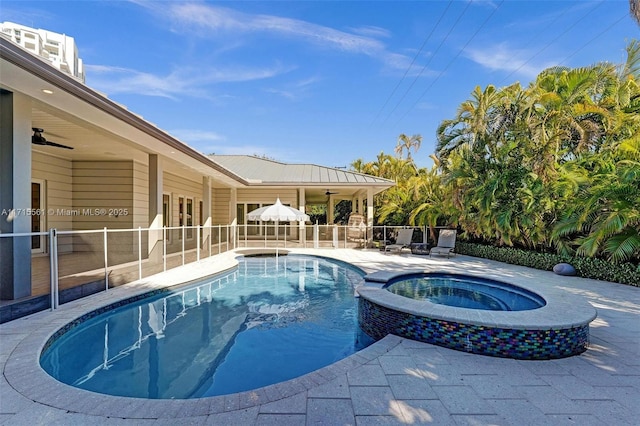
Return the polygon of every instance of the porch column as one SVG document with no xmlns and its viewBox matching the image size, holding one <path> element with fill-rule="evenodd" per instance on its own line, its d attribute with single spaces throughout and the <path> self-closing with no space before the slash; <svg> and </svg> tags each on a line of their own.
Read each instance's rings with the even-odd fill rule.
<svg viewBox="0 0 640 426">
<path fill-rule="evenodd" d="M 162 262 L 163 248 L 163 233 L 162 228 L 164 223 L 163 216 L 163 173 L 162 160 L 158 154 L 148 154 L 148 177 L 149 199 L 149 204 L 148 208 L 149 214 L 148 252 L 150 262 L 158 263 Z"/>
<path fill-rule="evenodd" d="M 212 224 L 211 204 L 212 206 L 211 197 L 212 190 L 211 183 L 211 178 L 208 176 L 203 176 L 203 193 L 202 197 L 203 201 L 203 210 L 202 215 L 204 222 L 202 225 L 205 227 L 202 230 L 202 248 L 207 247 L 211 243 L 210 240 L 211 231 L 210 227 Z"/>
<path fill-rule="evenodd" d="M 229 213 L 229 224 L 232 225 L 237 225 L 237 189 L 235 188 L 231 188 L 230 190 Z"/>
<path fill-rule="evenodd" d="M 333 224 L 334 222 L 334 207 L 335 209 L 333 194 L 330 194 L 329 197 L 328 201 L 327 216 L 327 224 Z"/>
<path fill-rule="evenodd" d="M 298 205 L 298 209 L 304 213 L 305 213 L 306 203 L 305 188 L 298 188 L 298 199 L 299 197 Z M 306 245 L 306 225 L 304 221 L 299 222 L 299 227 L 298 231 L 299 235 L 298 238 L 303 247 L 307 246 Z"/>
<path fill-rule="evenodd" d="M 232 236 L 234 243 L 234 247 L 237 247 L 237 240 L 236 242 L 237 234 L 237 226 L 238 222 L 237 213 L 237 188 L 230 188 L 229 209 L 229 224 L 233 226 L 231 228 L 229 233 L 233 232 Z"/>
<path fill-rule="evenodd" d="M 27 97 L 0 89 L 0 129 L 0 168 L 2 175 L 0 182 L 0 233 L 31 233 L 31 217 L 24 212 L 31 207 L 31 131 L 32 124 L 31 103 Z M 0 238 L 0 300 L 13 300 L 31 296 L 31 237 L 17 237 L 15 238 Z"/>
<path fill-rule="evenodd" d="M 367 192 L 367 227 L 371 230 L 367 234 L 368 238 L 367 245 L 371 242 L 370 239 L 372 238 L 374 221 L 374 212 L 373 193 L 373 189 L 368 187 Z"/>
</svg>

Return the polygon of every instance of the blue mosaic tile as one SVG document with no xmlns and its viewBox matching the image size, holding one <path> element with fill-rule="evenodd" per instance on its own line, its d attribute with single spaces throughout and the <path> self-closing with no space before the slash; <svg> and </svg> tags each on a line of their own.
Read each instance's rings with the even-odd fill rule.
<svg viewBox="0 0 640 426">
<path fill-rule="evenodd" d="M 499 357 L 536 360 L 563 358 L 579 354 L 587 350 L 589 342 L 589 324 L 577 327 L 542 330 L 535 330 L 500 328 L 468 324 L 431 318 L 397 311 L 377 305 L 361 297 L 359 301 L 358 321 L 362 330 L 376 340 L 390 334 L 466 352 Z"/>
</svg>

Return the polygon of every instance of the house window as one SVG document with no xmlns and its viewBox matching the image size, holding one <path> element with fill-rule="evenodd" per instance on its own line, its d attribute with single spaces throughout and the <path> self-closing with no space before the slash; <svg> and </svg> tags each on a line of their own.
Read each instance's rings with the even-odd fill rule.
<svg viewBox="0 0 640 426">
<path fill-rule="evenodd" d="M 257 236 L 262 235 L 262 229 L 260 221 L 255 221 L 247 220 L 247 236 Z M 247 203 L 245 210 L 246 214 L 255 210 L 259 208 L 261 204 L 255 203 Z"/>
<path fill-rule="evenodd" d="M 170 195 L 168 194 L 163 194 L 163 226 L 166 227 L 170 227 L 171 225 L 170 214 L 171 210 Z"/>
<path fill-rule="evenodd" d="M 41 232 L 44 228 L 44 219 L 45 215 L 43 214 L 44 206 L 44 198 L 43 194 L 44 186 L 44 181 L 32 181 L 31 186 L 31 204 L 32 212 L 36 212 L 40 214 L 31 214 L 31 232 Z M 31 246 L 32 244 L 32 252 L 39 253 L 44 253 L 44 236 L 32 236 Z"/>
<path fill-rule="evenodd" d="M 193 230 L 192 228 L 194 224 L 193 221 L 193 217 L 194 213 L 193 209 L 194 201 L 192 198 L 187 198 L 186 201 L 186 210 L 185 215 L 187 230 L 187 238 L 189 239 L 193 238 Z"/>
<path fill-rule="evenodd" d="M 179 226 L 181 227 L 185 224 L 184 219 L 184 197 L 179 197 L 178 207 L 179 217 Z"/>
<path fill-rule="evenodd" d="M 243 204 L 237 204 L 236 209 L 236 214 L 237 222 L 239 226 L 238 228 L 239 236 L 244 237 L 245 233 L 245 227 L 243 226 L 245 222 L 245 205 Z"/>
<path fill-rule="evenodd" d="M 184 212 L 184 205 L 185 205 L 184 201 L 184 197 L 179 197 L 178 202 L 178 217 L 179 215 L 178 225 L 179 227 L 183 227 L 185 223 L 184 220 L 185 215 Z M 182 239 L 182 230 L 180 230 L 178 234 L 179 235 L 178 239 Z"/>
</svg>

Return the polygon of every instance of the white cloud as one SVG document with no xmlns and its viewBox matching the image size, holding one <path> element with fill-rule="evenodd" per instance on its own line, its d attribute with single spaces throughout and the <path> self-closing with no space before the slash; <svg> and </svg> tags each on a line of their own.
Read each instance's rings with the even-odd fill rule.
<svg viewBox="0 0 640 426">
<path fill-rule="evenodd" d="M 225 138 L 221 135 L 215 132 L 202 130 L 190 129 L 175 129 L 168 132 L 184 142 L 190 143 L 201 142 L 214 142 L 223 141 Z"/>
<path fill-rule="evenodd" d="M 267 68 L 249 68 L 245 67 L 209 68 L 178 67 L 166 75 L 162 76 L 120 67 L 112 67 L 100 65 L 86 65 L 92 86 L 109 94 L 126 93 L 133 93 L 142 95 L 175 98 L 186 95 L 197 97 L 210 97 L 203 88 L 212 84 L 228 82 L 240 82 L 267 79 L 291 70 L 278 65 Z"/>
<path fill-rule="evenodd" d="M 544 69 L 552 65 L 552 61 L 545 64 L 535 63 L 531 61 L 535 54 L 527 50 L 517 49 L 511 48 L 506 42 L 494 45 L 475 49 L 469 48 L 465 50 L 464 54 L 473 61 L 493 71 L 502 71 L 509 72 L 529 78 L 534 78 Z"/>
<path fill-rule="evenodd" d="M 291 91 L 273 88 L 267 88 L 263 90 L 267 93 L 271 93 L 290 100 L 294 100 L 298 99 L 298 97 L 295 93 Z"/>
<path fill-rule="evenodd" d="M 135 2 L 151 10 L 170 21 L 172 26 L 179 26 L 184 31 L 204 37 L 228 34 L 237 37 L 243 34 L 270 34 L 288 38 L 295 41 L 301 41 L 324 48 L 357 54 L 367 55 L 392 67 L 406 67 L 409 63 L 410 59 L 403 55 L 389 51 L 385 44 L 374 37 L 389 37 L 390 33 L 385 29 L 373 26 L 364 26 L 355 28 L 348 32 L 302 20 L 265 14 L 250 14 L 231 9 L 198 2 L 148 2 L 140 1 Z"/>
<path fill-rule="evenodd" d="M 309 77 L 309 78 L 293 82 L 287 84 L 285 88 L 277 88 L 271 87 L 264 89 L 265 92 L 277 95 L 290 100 L 294 101 L 302 98 L 308 95 L 311 89 L 322 78 L 316 77 Z"/>
<path fill-rule="evenodd" d="M 391 37 L 391 33 L 387 30 L 383 28 L 375 26 L 363 26 L 357 27 L 350 28 L 351 31 L 357 34 L 370 37 L 386 38 Z"/>
<path fill-rule="evenodd" d="M 249 14 L 222 7 L 218 7 L 199 3 L 180 3 L 172 3 L 168 9 L 169 16 L 174 22 L 189 26 L 195 25 L 213 32 L 219 31 L 248 33 L 255 32 L 264 32 L 293 37 L 324 46 L 337 48 L 341 50 L 369 54 L 384 51 L 384 45 L 375 39 L 345 32 L 301 20 L 270 15 L 258 14 Z"/>
</svg>

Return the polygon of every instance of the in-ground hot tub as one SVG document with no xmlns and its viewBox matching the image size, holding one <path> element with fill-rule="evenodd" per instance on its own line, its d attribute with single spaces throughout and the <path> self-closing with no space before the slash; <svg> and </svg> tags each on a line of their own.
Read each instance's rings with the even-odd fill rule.
<svg viewBox="0 0 640 426">
<path fill-rule="evenodd" d="M 595 319 L 596 311 L 588 302 L 579 296 L 549 286 L 520 283 L 514 277 L 509 283 L 471 275 L 437 273 L 421 271 L 399 272 L 381 271 L 364 277 L 368 284 L 357 288 L 360 297 L 358 319 L 361 329 L 374 339 L 380 339 L 388 334 L 392 334 L 449 348 L 478 354 L 519 359 L 549 359 L 562 358 L 583 353 L 589 346 L 589 323 Z M 534 303 L 523 309 L 512 310 L 504 299 L 514 294 L 523 294 Z M 465 285 L 444 288 L 438 284 L 438 290 L 429 289 L 428 279 L 443 277 L 460 281 Z M 457 300 L 462 298 L 468 300 L 455 306 L 435 302 Z M 400 287 L 401 291 L 395 294 L 387 288 Z M 493 288 L 499 288 L 498 293 L 505 291 L 507 295 L 497 294 Z M 482 291 L 474 291 L 474 284 Z M 487 305 L 477 304 L 481 300 Z M 412 281 L 421 283 L 415 286 Z"/>
</svg>

